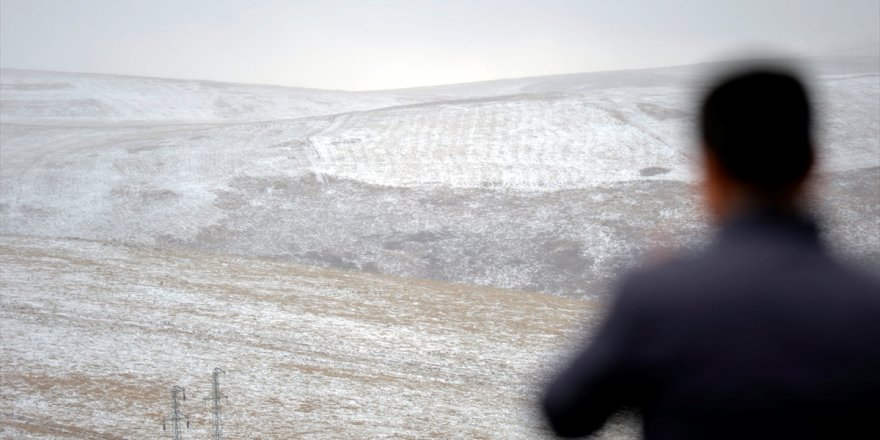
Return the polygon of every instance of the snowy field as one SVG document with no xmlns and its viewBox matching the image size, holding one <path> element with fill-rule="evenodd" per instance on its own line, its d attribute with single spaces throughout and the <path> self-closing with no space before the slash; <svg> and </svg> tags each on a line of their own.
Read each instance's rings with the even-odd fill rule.
<svg viewBox="0 0 880 440">
<path fill-rule="evenodd" d="M 542 381 L 561 359 L 559 353 L 582 338 L 583 322 L 595 313 L 591 302 L 538 294 L 316 269 L 258 259 L 66 239 L 1 236 L 0 259 L 3 269 L 0 305 L 2 352 L 0 359 L 0 438 L 156 438 L 163 435 L 162 420 L 170 415 L 170 387 L 185 386 L 188 398 L 181 408 L 191 421 L 184 438 L 209 438 L 211 371 L 222 367 L 221 391 L 228 396 L 221 409 L 226 439 L 287 438 L 479 438 L 528 439 L 545 437 L 537 418 L 535 400 Z M 609 427 L 604 438 L 632 438 L 635 428 L 620 424 Z"/>
<path fill-rule="evenodd" d="M 660 249 L 700 247 L 709 235 L 698 200 L 693 108 L 707 74 L 720 66 L 685 67 L 553 76 L 412 89 L 356 93 L 194 81 L 3 69 L 0 85 L 0 438 L 156 438 L 169 411 L 171 386 L 186 386 L 191 427 L 185 438 L 208 438 L 210 374 L 215 367 L 222 368 L 226 438 L 542 438 L 533 403 L 540 383 L 597 320 L 615 277 Z M 820 173 L 812 202 L 832 250 L 877 272 L 880 261 L 880 58 L 839 57 L 805 60 L 819 107 Z M 629 439 L 638 434 L 630 422 L 614 423 L 600 438 Z"/>
<path fill-rule="evenodd" d="M 613 277 L 656 247 L 692 247 L 705 241 L 706 231 L 695 192 L 695 147 L 692 107 L 704 86 L 701 82 L 717 65 L 579 74 L 415 89 L 355 93 L 128 77 L 4 70 L 0 92 L 0 229 L 1 233 L 106 240 L 266 257 L 295 263 L 551 293 L 580 298 L 604 296 Z M 817 190 L 818 211 L 836 250 L 870 264 L 880 262 L 880 205 L 880 61 L 876 58 L 840 58 L 806 60 L 821 111 L 819 129 L 823 183 Z"/>
</svg>

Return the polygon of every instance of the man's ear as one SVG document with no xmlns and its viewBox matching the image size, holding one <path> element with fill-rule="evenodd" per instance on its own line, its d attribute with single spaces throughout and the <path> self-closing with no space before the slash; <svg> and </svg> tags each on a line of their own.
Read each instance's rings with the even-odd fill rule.
<svg viewBox="0 0 880 440">
<path fill-rule="evenodd" d="M 703 162 L 702 166 L 703 178 L 702 186 L 705 207 L 712 218 L 717 222 L 721 222 L 728 214 L 731 208 L 733 194 L 732 193 L 733 189 L 729 178 L 726 172 L 721 165 L 720 161 L 717 157 L 707 146 L 703 146 L 702 150 L 703 154 Z"/>
</svg>

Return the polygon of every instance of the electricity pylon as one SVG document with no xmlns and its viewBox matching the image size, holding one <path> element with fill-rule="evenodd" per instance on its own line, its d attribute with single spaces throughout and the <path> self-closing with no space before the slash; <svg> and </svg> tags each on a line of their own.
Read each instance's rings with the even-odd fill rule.
<svg viewBox="0 0 880 440">
<path fill-rule="evenodd" d="M 182 387 L 174 385 L 171 390 L 172 402 L 172 412 L 170 418 L 163 420 L 163 431 L 166 430 L 166 422 L 171 422 L 172 436 L 173 440 L 182 440 L 182 437 L 180 425 L 181 420 L 186 420 L 186 427 L 189 428 L 189 421 L 187 416 L 180 411 L 180 401 L 179 396 L 182 396 L 182 401 L 186 401 L 185 389 Z"/>
<path fill-rule="evenodd" d="M 221 410 L 220 403 L 220 399 L 228 399 L 228 397 L 220 391 L 219 384 L 219 374 L 225 374 L 225 371 L 219 368 L 214 368 L 213 375 L 212 396 L 206 400 L 210 399 L 212 403 L 213 433 L 213 440 L 222 440 Z"/>
</svg>

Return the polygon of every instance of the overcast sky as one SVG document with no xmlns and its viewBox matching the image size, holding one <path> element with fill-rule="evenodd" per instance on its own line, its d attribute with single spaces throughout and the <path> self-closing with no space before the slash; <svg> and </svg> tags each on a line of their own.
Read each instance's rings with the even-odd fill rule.
<svg viewBox="0 0 880 440">
<path fill-rule="evenodd" d="M 0 67 L 125 74 L 356 90 L 393 88 L 551 74 L 683 64 L 712 60 L 749 48 L 799 55 L 880 51 L 880 0 L 742 0 L 732 1 L 686 0 L 673 1 L 597 0 L 485 0 L 351 0 L 0 0 Z"/>
</svg>

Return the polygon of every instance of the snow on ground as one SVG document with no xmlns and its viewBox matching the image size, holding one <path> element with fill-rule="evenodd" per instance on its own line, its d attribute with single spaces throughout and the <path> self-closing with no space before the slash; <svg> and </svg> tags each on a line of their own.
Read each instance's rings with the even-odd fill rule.
<svg viewBox="0 0 880 440">
<path fill-rule="evenodd" d="M 384 186 L 438 186 L 508 188 L 522 190 L 555 190 L 587 187 L 602 183 L 650 179 L 688 180 L 690 175 L 689 143 L 678 141 L 684 137 L 674 130 L 683 128 L 674 122 L 664 125 L 653 119 L 683 119 L 688 115 L 683 109 L 652 104 L 651 100 L 678 101 L 676 96 L 664 100 L 663 91 L 647 92 L 632 112 L 625 102 L 633 100 L 627 92 L 615 91 L 588 95 L 517 95 L 510 97 L 447 102 L 361 112 L 336 117 L 330 127 L 310 137 L 318 156 L 313 168 L 319 174 Z M 646 109 L 656 116 L 639 115 Z"/>
<path fill-rule="evenodd" d="M 60 73 L 4 69 L 2 79 L 2 121 L 7 124 L 62 125 L 145 125 L 143 136 L 150 136 L 157 124 L 253 122 L 321 118 L 305 127 L 268 124 L 216 128 L 244 157 L 263 147 L 301 147 L 292 154 L 298 162 L 285 161 L 281 150 L 267 166 L 274 172 L 278 167 L 384 186 L 502 187 L 525 190 L 554 190 L 593 186 L 600 183 L 653 179 L 694 181 L 693 105 L 704 85 L 698 73 L 711 71 L 707 66 L 671 68 L 556 76 L 382 92 L 348 92 L 118 76 Z M 876 101 L 880 93 L 877 59 L 867 58 L 813 60 L 811 65 L 821 116 L 822 170 L 832 172 L 880 166 L 880 110 Z M 167 141 L 194 151 L 209 147 L 188 136 Z M 111 147 L 122 143 L 110 137 Z"/>
<path fill-rule="evenodd" d="M 0 90 L 3 123 L 18 122 L 52 124 L 136 123 L 145 124 L 212 123 L 288 119 L 369 109 L 421 101 L 417 99 L 365 92 L 350 92 L 204 81 L 149 78 L 128 76 L 3 69 Z"/>
<path fill-rule="evenodd" d="M 668 84 L 654 85 L 635 73 L 621 72 L 617 87 L 577 89 L 569 82 L 555 83 L 559 90 L 515 94 L 444 101 L 335 116 L 331 126 L 308 138 L 316 150 L 318 162 L 311 166 L 317 173 L 384 186 L 440 186 L 504 188 L 547 191 L 592 187 L 605 183 L 650 180 L 695 181 L 696 155 L 693 109 L 703 84 L 684 82 L 694 74 L 680 68 L 668 71 Z M 816 78 L 821 156 L 820 169 L 824 172 L 836 172 L 880 166 L 880 68 L 868 74 L 825 74 Z M 592 76 L 577 77 L 585 84 L 591 84 Z"/>
<path fill-rule="evenodd" d="M 692 131 L 692 109 L 712 65 L 541 77 L 426 88 L 359 93 L 128 77 L 3 70 L 0 85 L 0 233 L 110 240 L 270 257 L 300 263 L 546 292 L 576 297 L 601 296 L 619 271 L 638 263 L 640 256 L 657 245 L 690 246 L 704 241 L 707 232 L 696 197 L 694 167 L 697 158 Z M 877 58 L 831 58 L 812 60 L 813 82 L 819 107 L 820 167 L 826 182 L 818 197 L 836 249 L 853 258 L 879 261 L 880 236 L 873 227 L 878 222 L 880 182 L 880 69 Z M 108 111 L 82 112 L 69 101 L 94 100 Z"/>
<path fill-rule="evenodd" d="M 184 438 L 207 438 L 210 434 L 210 408 L 203 399 L 210 395 L 212 369 L 222 367 L 224 438 L 479 438 L 530 439 L 545 436 L 534 402 L 546 375 L 561 361 L 560 352 L 580 340 L 584 321 L 594 316 L 592 303 L 546 295 L 315 269 L 256 259 L 77 240 L 7 236 L 0 237 L 0 263 L 2 267 L 0 310 L 0 438 L 153 438 L 162 436 L 162 419 L 170 415 L 170 388 L 175 385 L 186 387 L 187 399 L 181 406 L 192 422 Z M 610 426 L 604 438 L 634 438 L 634 426 L 620 423 Z"/>
</svg>

